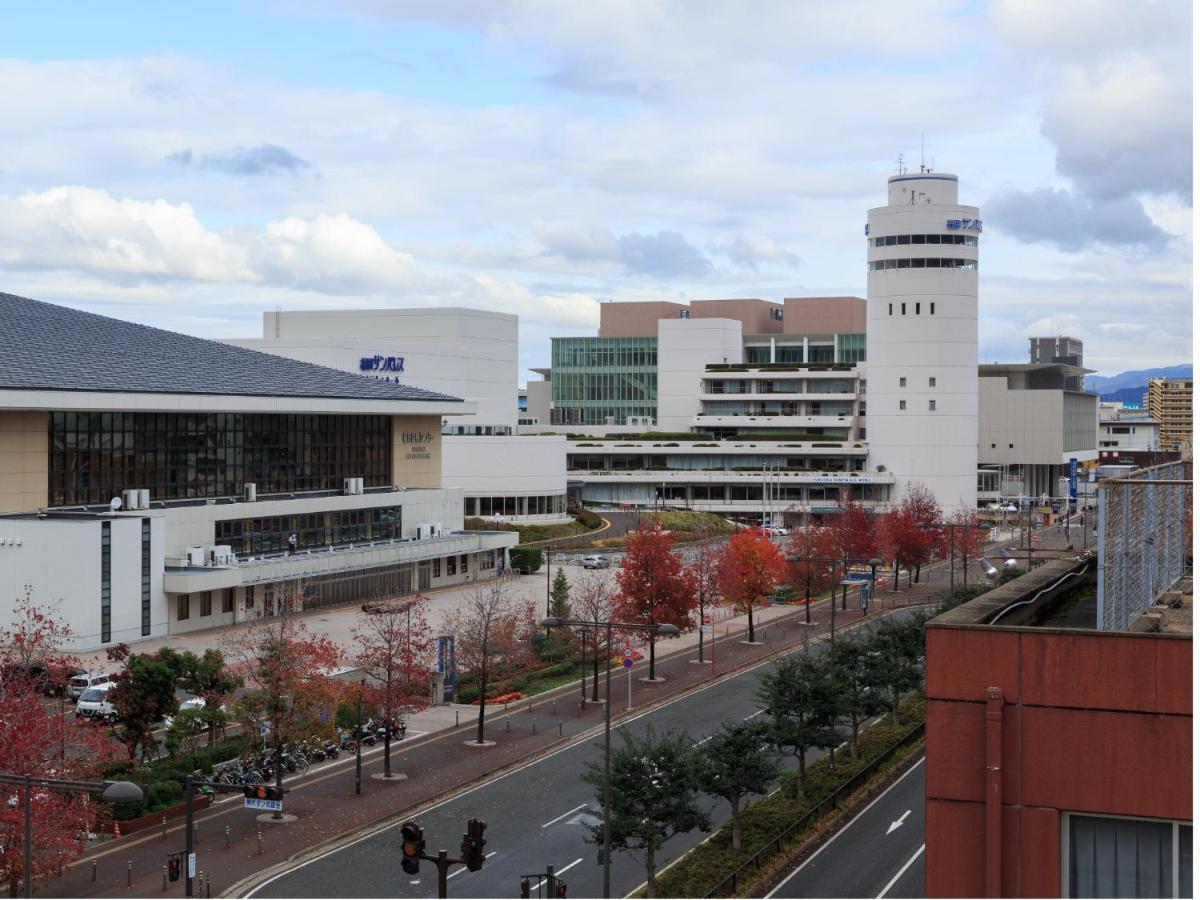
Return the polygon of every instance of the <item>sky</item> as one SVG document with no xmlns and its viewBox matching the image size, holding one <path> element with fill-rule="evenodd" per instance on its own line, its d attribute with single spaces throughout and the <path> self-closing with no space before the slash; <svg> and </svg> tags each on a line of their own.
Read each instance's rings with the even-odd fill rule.
<svg viewBox="0 0 1200 900">
<path fill-rule="evenodd" d="M 601 301 L 866 294 L 865 211 L 886 202 L 886 177 L 924 162 L 960 176 L 960 202 L 981 207 L 980 360 L 1024 361 L 1030 334 L 1067 334 L 1084 339 L 1085 364 L 1105 375 L 1192 360 L 1192 20 L 1188 0 L 941 0 L 802 2 L 687 0 L 376 0 L 81 4 L 46 0 L 7 7 L 0 43 L 0 290 L 206 337 L 259 337 L 264 310 L 466 306 L 519 314 L 522 370 L 549 363 L 549 336 L 595 333 Z"/>
</svg>

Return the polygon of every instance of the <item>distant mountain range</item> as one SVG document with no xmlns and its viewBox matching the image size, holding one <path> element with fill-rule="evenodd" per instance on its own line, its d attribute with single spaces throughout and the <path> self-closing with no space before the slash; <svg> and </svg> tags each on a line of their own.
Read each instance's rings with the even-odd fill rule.
<svg viewBox="0 0 1200 900">
<path fill-rule="evenodd" d="M 1089 375 L 1085 377 L 1085 389 L 1099 394 L 1104 401 L 1140 402 L 1151 378 L 1181 378 L 1192 379 L 1192 364 L 1180 364 L 1172 366 L 1124 372 L 1111 377 Z"/>
</svg>

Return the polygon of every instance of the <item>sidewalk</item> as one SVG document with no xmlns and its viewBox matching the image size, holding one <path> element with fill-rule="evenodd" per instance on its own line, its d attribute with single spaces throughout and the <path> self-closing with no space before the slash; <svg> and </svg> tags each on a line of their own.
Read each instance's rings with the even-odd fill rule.
<svg viewBox="0 0 1200 900">
<path fill-rule="evenodd" d="M 315 766 L 307 776 L 290 782 L 284 809 L 297 820 L 284 824 L 260 822 L 256 813 L 243 809 L 241 794 L 224 798 L 196 818 L 197 870 L 206 872 L 213 893 L 221 893 L 250 877 L 351 832 L 423 805 L 571 740 L 602 731 L 603 704 L 580 705 L 577 682 L 509 707 L 488 708 L 484 739 L 496 742 L 486 750 L 471 746 L 478 707 L 459 707 L 460 727 L 453 727 L 453 707 L 440 707 L 410 718 L 410 738 L 393 748 L 393 769 L 408 774 L 407 780 L 384 782 L 372 777 L 382 772 L 381 747 L 369 748 L 363 755 L 362 795 L 356 795 L 353 756 Z M 658 641 L 656 670 L 665 680 L 654 683 L 642 681 L 649 663 L 637 663 L 632 678 L 632 711 L 637 712 L 801 643 L 802 631 L 816 641 L 829 634 L 828 599 L 812 603 L 813 624 L 805 627 L 803 605 L 767 607 L 755 612 L 757 644 L 746 644 L 744 616 L 717 624 L 717 659 L 711 663 L 711 640 L 706 643 L 706 665 L 693 664 L 698 639 L 695 634 Z M 165 839 L 160 829 L 109 842 L 88 852 L 42 890 L 55 896 L 100 897 L 159 895 L 167 853 L 183 849 L 182 821 L 168 825 Z M 618 670 L 614 675 L 614 724 L 625 718 L 626 679 Z M 858 610 L 837 609 L 837 630 L 865 621 Z M 919 585 L 905 595 L 901 606 L 926 601 L 935 587 Z M 877 593 L 872 618 L 891 607 L 896 598 Z M 132 865 L 132 888 L 125 886 Z"/>
</svg>

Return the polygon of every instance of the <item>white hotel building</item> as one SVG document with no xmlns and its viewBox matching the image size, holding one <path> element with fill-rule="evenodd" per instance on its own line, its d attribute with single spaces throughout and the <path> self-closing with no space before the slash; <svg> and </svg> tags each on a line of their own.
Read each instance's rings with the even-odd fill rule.
<svg viewBox="0 0 1200 900">
<path fill-rule="evenodd" d="M 505 563 L 505 549 L 517 542 L 515 533 L 462 531 L 464 491 L 442 485 L 443 424 L 474 410 L 458 397 L 364 377 L 0 293 L 0 617 L 8 621 L 12 604 L 30 585 L 35 601 L 51 606 L 76 635 L 75 649 L 85 650 L 276 615 L 287 597 L 303 608 L 350 603 L 492 577 Z M 289 553 L 288 536 L 298 536 L 296 553 Z"/>
<path fill-rule="evenodd" d="M 784 511 L 829 512 L 844 488 L 870 508 L 898 502 L 913 483 L 926 484 L 945 510 L 975 505 L 978 458 L 978 249 L 982 227 L 977 208 L 958 204 L 956 176 L 925 172 L 889 178 L 887 205 L 869 211 L 866 232 L 868 297 L 787 298 L 781 303 L 753 299 L 602 304 L 598 336 L 553 338 L 550 417 L 555 429 L 573 435 L 567 457 L 570 477 L 582 481 L 581 498 L 595 503 L 672 504 L 732 514 L 777 516 Z"/>
</svg>

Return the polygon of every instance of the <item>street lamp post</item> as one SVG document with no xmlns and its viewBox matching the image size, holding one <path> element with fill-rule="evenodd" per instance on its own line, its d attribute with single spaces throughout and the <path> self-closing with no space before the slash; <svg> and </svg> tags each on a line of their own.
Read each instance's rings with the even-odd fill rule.
<svg viewBox="0 0 1200 900">
<path fill-rule="evenodd" d="M 640 631 L 663 637 L 678 635 L 679 631 L 676 626 L 668 624 L 646 624 L 611 622 L 596 622 L 548 616 L 538 624 L 547 629 L 555 627 L 569 627 L 603 629 L 606 634 L 607 659 L 605 683 L 604 770 L 603 799 L 603 897 L 607 899 L 610 895 L 611 873 L 611 705 L 612 640 L 614 629 Z"/>
<path fill-rule="evenodd" d="M 112 802 L 136 802 L 143 799 L 143 793 L 140 787 L 128 781 L 110 781 L 98 782 L 40 778 L 24 775 L 0 774 L 0 783 L 23 787 L 24 864 L 23 879 L 25 897 L 32 897 L 33 870 L 32 861 L 33 832 L 32 827 L 32 789 L 37 788 L 65 793 L 79 792 L 88 793 L 99 793 L 103 799 Z"/>
</svg>

